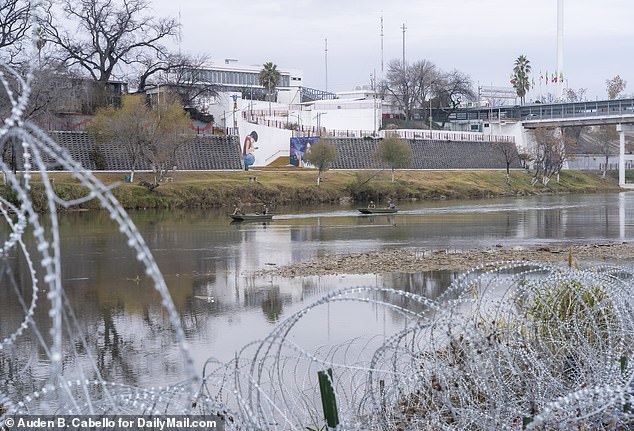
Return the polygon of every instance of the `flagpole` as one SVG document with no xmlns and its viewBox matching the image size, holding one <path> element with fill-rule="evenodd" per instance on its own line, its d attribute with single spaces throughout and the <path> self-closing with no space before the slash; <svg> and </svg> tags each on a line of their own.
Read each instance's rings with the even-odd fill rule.
<svg viewBox="0 0 634 431">
<path fill-rule="evenodd" d="M 556 86 L 556 92 L 557 100 L 561 101 L 563 94 L 563 83 L 561 78 L 563 74 L 563 35 L 563 31 L 564 19 L 563 14 L 564 0 L 558 0 L 557 5 L 557 69 L 554 75 L 557 77 Z"/>
</svg>

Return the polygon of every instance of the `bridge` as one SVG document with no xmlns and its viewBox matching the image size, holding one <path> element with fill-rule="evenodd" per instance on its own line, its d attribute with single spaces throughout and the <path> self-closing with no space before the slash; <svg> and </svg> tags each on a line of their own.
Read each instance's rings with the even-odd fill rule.
<svg viewBox="0 0 634 431">
<path fill-rule="evenodd" d="M 609 124 L 634 123 L 634 99 L 619 99 L 615 100 L 593 101 L 567 103 L 543 104 L 538 103 L 520 106 L 484 107 L 460 109 L 448 117 L 452 121 L 479 120 L 492 121 L 521 121 L 524 127 L 528 129 L 539 127 L 586 126 Z"/>
<path fill-rule="evenodd" d="M 625 188 L 625 133 L 634 133 L 634 99 L 622 99 L 565 103 L 543 104 L 538 103 L 521 106 L 517 105 L 510 107 L 484 107 L 459 109 L 450 116 L 450 121 L 469 121 L 478 120 L 494 122 L 521 122 L 523 128 L 528 129 L 560 127 L 610 125 L 616 125 L 619 133 L 620 148 L 619 167 L 619 185 Z"/>
</svg>

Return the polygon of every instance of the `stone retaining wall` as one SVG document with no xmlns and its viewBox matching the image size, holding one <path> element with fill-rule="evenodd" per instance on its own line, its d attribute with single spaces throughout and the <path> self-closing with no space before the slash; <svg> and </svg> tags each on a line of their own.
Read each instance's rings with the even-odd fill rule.
<svg viewBox="0 0 634 431">
<path fill-rule="evenodd" d="M 489 142 L 469 142 L 426 140 L 408 140 L 413 152 L 413 160 L 410 169 L 501 169 L 506 168 L 505 159 L 497 144 Z M 243 168 L 241 149 L 238 136 L 199 135 L 192 141 L 177 150 L 175 164 L 179 170 L 239 170 Z M 88 169 L 98 170 L 97 161 L 100 157 L 105 170 L 129 170 L 131 166 L 128 158 L 123 150 L 110 143 L 97 144 L 88 132 L 67 132 L 50 132 L 49 135 L 61 146 L 67 149 L 72 157 Z M 376 159 L 375 153 L 380 140 L 357 138 L 331 138 L 327 140 L 337 147 L 337 158 L 331 167 L 334 169 L 379 169 L 388 167 Z M 147 170 L 151 168 L 147 161 L 141 161 L 135 167 L 140 170 Z M 520 168 L 517 156 L 510 167 Z M 10 162 L 10 150 L 3 155 L 6 162 Z"/>
<path fill-rule="evenodd" d="M 469 142 L 426 140 L 408 140 L 413 152 L 412 164 L 407 168 L 414 169 L 502 169 L 506 168 L 505 158 L 497 143 L 487 142 Z M 328 140 L 337 147 L 337 160 L 332 164 L 332 169 L 373 169 L 386 168 L 387 166 L 376 159 L 375 154 L 380 140 L 352 138 L 339 138 Z M 515 148 L 515 156 L 511 168 L 520 168 Z"/>
</svg>

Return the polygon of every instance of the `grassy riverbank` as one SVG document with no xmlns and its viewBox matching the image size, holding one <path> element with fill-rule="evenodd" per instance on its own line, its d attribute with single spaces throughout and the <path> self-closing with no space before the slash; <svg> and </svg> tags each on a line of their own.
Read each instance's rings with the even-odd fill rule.
<svg viewBox="0 0 634 431">
<path fill-rule="evenodd" d="M 153 182 L 153 175 L 146 173 L 136 173 L 134 184 L 123 183 L 124 173 L 95 173 L 96 177 L 107 185 L 117 184 L 113 192 L 125 208 L 196 208 L 229 207 L 237 203 L 244 206 L 261 204 L 265 202 L 271 205 L 352 202 L 365 203 L 371 199 L 384 204 L 390 197 L 397 201 L 432 199 L 451 199 L 486 198 L 504 196 L 523 196 L 541 194 L 614 192 L 619 190 L 617 182 L 612 176 L 602 179 L 598 172 L 565 171 L 561 174 L 559 184 L 553 179 L 547 187 L 540 184 L 531 187 L 531 174 L 519 170 L 511 172 L 510 184 L 505 183 L 505 172 L 481 170 L 396 171 L 396 181 L 392 184 L 390 171 L 327 171 L 322 177 L 321 187 L 316 185 L 316 170 L 252 170 L 248 172 L 237 171 L 221 172 L 177 172 L 172 174 L 173 181 L 160 183 L 158 188 L 152 191 L 138 184 L 142 181 Z M 55 190 L 61 198 L 69 200 L 81 197 L 86 193 L 79 181 L 66 173 L 51 172 Z M 44 208 L 44 197 L 42 185 L 36 176 L 33 181 L 33 199 L 38 209 Z M 99 208 L 95 200 L 82 205 L 83 208 Z M 4 188 L 2 196 L 8 196 Z"/>
</svg>

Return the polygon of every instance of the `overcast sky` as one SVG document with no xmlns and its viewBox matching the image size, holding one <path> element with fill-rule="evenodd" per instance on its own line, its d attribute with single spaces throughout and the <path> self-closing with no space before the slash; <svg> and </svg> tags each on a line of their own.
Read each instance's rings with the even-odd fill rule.
<svg viewBox="0 0 634 431">
<path fill-rule="evenodd" d="M 403 34 L 401 27 L 405 24 L 405 55 L 408 62 L 424 59 L 432 61 L 444 70 L 457 69 L 470 75 L 476 85 L 510 86 L 509 79 L 514 60 L 523 53 L 531 61 L 537 93 L 539 93 L 539 72 L 552 74 L 556 67 L 557 35 L 557 0 L 533 0 L 522 2 L 503 0 L 367 0 L 359 1 L 337 0 L 242 0 L 238 1 L 194 0 L 151 0 L 156 16 L 180 16 L 182 27 L 181 50 L 193 54 L 205 53 L 214 59 L 234 58 L 245 64 L 258 65 L 271 61 L 283 68 L 303 69 L 305 86 L 322 89 L 326 88 L 326 68 L 328 91 L 344 91 L 368 84 L 372 73 L 381 74 L 381 16 L 383 16 L 383 56 L 385 67 L 390 60 L 402 58 Z M 570 88 L 588 88 L 587 99 L 606 98 L 605 80 L 618 74 L 628 82 L 626 93 L 634 94 L 634 0 L 564 0 L 564 75 Z M 326 37 L 328 41 L 327 64 L 324 50 Z M 553 86 L 542 85 L 542 94 Z"/>
</svg>

